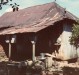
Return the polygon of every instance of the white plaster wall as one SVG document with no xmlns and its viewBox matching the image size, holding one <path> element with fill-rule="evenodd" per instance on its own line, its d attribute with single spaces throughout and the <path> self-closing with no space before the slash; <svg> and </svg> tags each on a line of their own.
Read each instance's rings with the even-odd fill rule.
<svg viewBox="0 0 79 75">
<path fill-rule="evenodd" d="M 79 48 L 77 48 L 77 54 L 79 58 Z"/>
<path fill-rule="evenodd" d="M 76 52 L 77 52 L 75 47 L 74 47 L 71 45 L 70 44 L 69 40 L 72 33 L 71 31 L 72 31 L 71 25 L 64 24 L 63 27 L 63 31 L 60 38 L 61 38 L 61 45 L 59 50 L 59 54 L 62 58 L 63 60 L 72 59 L 70 58 L 75 58 L 76 56 Z"/>
</svg>

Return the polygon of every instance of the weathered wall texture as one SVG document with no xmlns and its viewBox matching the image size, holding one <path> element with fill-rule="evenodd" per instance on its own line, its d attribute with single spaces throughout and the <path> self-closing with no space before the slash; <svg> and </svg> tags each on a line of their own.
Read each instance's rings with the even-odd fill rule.
<svg viewBox="0 0 79 75">
<path fill-rule="evenodd" d="M 77 56 L 79 59 L 79 47 L 75 50 L 77 50 Z"/>
<path fill-rule="evenodd" d="M 42 53 L 49 53 L 51 54 L 56 51 L 59 53 L 58 56 L 60 58 L 64 60 L 66 60 L 77 57 L 77 52 L 76 48 L 71 45 L 70 44 L 69 40 L 71 35 L 72 27 L 72 25 L 70 24 L 65 24 L 64 22 L 64 26 L 62 23 L 57 23 L 56 25 L 48 27 L 48 28 L 41 30 L 43 31 L 38 32 L 36 36 L 37 36 L 36 47 L 36 56 L 39 56 L 41 52 Z M 27 34 L 25 33 L 23 34 L 17 34 L 17 39 L 16 43 L 12 44 L 12 53 L 11 57 L 13 60 L 17 60 L 21 61 L 19 60 L 24 60 L 32 58 L 32 46 L 30 38 L 31 36 L 32 38 L 31 34 Z M 5 43 L 5 37 L 7 36 L 3 36 L 1 37 L 0 35 L 0 43 L 3 47 L 3 49 L 5 52 L 8 57 L 8 44 Z M 55 46 L 56 41 L 60 43 L 61 44 L 57 46 L 56 44 Z M 79 53 L 79 48 L 78 50 L 78 55 Z"/>
<path fill-rule="evenodd" d="M 77 57 L 76 52 L 76 48 L 71 45 L 70 44 L 69 40 L 71 35 L 72 27 L 71 25 L 65 24 L 64 23 L 63 30 L 63 31 L 60 38 L 61 40 L 61 45 L 59 51 L 59 55 L 61 56 L 63 60 L 71 59 L 72 58 L 76 58 Z"/>
</svg>

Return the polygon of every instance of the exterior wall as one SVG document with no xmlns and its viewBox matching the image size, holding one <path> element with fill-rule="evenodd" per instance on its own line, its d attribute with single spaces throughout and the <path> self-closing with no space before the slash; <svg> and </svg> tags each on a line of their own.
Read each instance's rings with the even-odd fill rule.
<svg viewBox="0 0 79 75">
<path fill-rule="evenodd" d="M 37 37 L 36 48 L 36 56 L 39 56 L 41 52 L 42 53 L 48 53 L 53 54 L 51 53 L 56 51 L 55 50 L 59 52 L 58 57 L 64 60 L 69 60 L 67 59 L 75 58 L 78 52 L 78 56 L 79 54 L 79 47 L 76 51 L 76 48 L 71 45 L 70 44 L 69 40 L 72 33 L 71 30 L 72 32 L 72 26 L 68 24 L 61 25 L 63 24 L 61 23 L 57 23 L 57 24 L 51 27 L 45 29 L 37 33 Z M 19 60 L 24 60 L 28 59 L 32 57 L 32 45 L 30 40 L 30 36 L 31 38 L 32 36 L 25 34 L 18 34 L 17 37 L 17 42 L 14 44 L 12 44 L 12 59 L 16 60 L 14 59 L 18 60 L 21 59 Z M 6 54 L 8 55 L 8 44 L 5 43 L 5 36 L 1 38 L 1 35 L 0 38 L 0 43 L 2 43 L 2 45 Z M 55 46 L 56 40 L 60 42 L 61 46 L 60 46 L 57 48 L 56 44 Z M 59 51 L 58 49 L 59 47 Z"/>
<path fill-rule="evenodd" d="M 65 24 L 63 26 L 63 31 L 61 35 L 61 37 L 59 37 L 61 40 L 61 45 L 59 51 L 59 57 L 60 55 L 62 59 L 65 60 L 73 58 L 76 58 L 77 57 L 76 54 L 77 51 L 76 48 L 71 45 L 70 44 L 69 40 L 72 33 L 72 31 L 71 33 L 72 29 L 71 25 Z"/>
<path fill-rule="evenodd" d="M 77 49 L 77 55 L 79 59 L 79 46 Z"/>
</svg>

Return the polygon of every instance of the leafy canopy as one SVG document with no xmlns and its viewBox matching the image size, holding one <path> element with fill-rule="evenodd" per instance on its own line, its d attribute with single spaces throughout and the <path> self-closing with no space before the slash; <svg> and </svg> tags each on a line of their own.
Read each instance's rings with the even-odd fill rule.
<svg viewBox="0 0 79 75">
<path fill-rule="evenodd" d="M 72 30 L 72 35 L 70 40 L 71 44 L 75 44 L 73 45 L 78 46 L 79 40 L 79 20 L 77 23 L 73 25 Z"/>
</svg>

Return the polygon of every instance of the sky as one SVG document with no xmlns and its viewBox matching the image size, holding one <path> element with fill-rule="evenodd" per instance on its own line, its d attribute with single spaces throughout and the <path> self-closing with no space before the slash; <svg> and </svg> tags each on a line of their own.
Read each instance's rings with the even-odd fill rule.
<svg viewBox="0 0 79 75">
<path fill-rule="evenodd" d="M 70 12 L 79 18 L 79 0 L 56 0 L 56 2 L 56 3 L 65 8 L 66 8 L 66 10 Z M 15 2 L 20 5 L 19 8 L 21 9 L 26 8 L 32 6 L 43 4 L 48 3 L 55 1 L 55 0 L 14 0 L 11 2 L 9 3 L 14 3 Z M 1 11 L 0 9 L 0 16 L 5 13 L 11 11 L 13 9 L 8 5 L 4 5 L 2 9 Z"/>
</svg>

